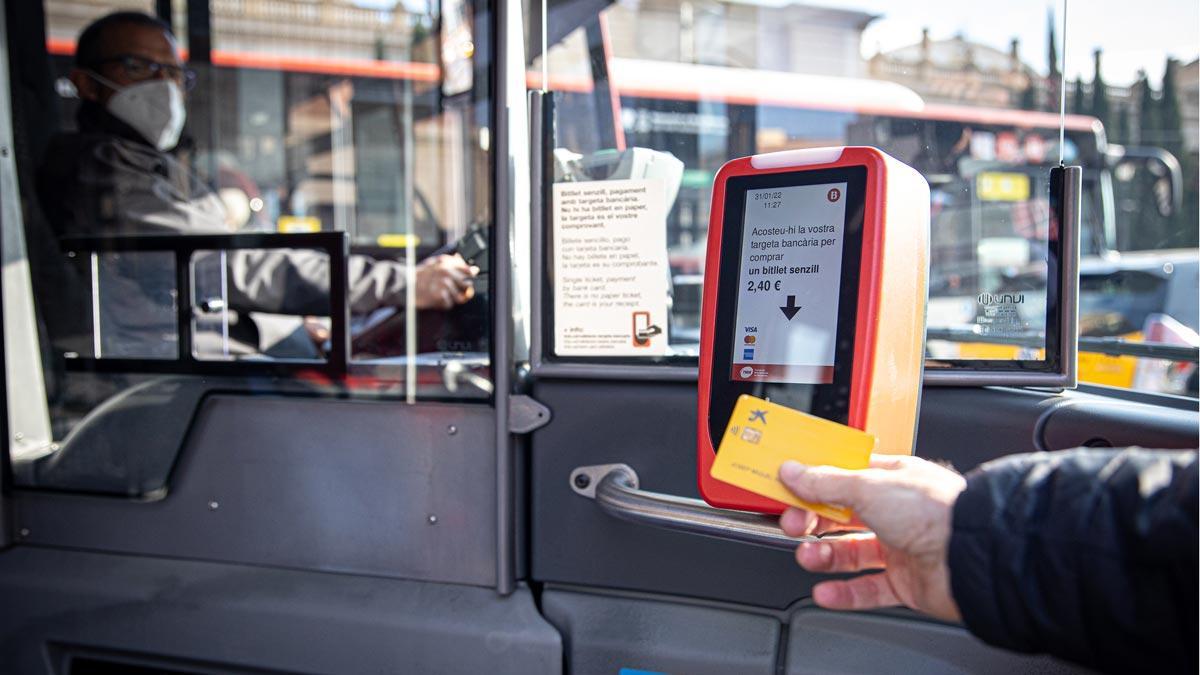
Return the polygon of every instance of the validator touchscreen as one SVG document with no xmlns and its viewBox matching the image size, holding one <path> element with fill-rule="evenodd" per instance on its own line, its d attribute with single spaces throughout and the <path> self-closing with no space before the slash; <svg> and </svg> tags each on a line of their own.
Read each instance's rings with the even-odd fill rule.
<svg viewBox="0 0 1200 675">
<path fill-rule="evenodd" d="M 730 379 L 736 381 L 824 384 L 833 383 L 845 228 L 847 182 L 750 190 L 746 191 L 741 246 L 742 254 L 738 280 Z"/>
</svg>

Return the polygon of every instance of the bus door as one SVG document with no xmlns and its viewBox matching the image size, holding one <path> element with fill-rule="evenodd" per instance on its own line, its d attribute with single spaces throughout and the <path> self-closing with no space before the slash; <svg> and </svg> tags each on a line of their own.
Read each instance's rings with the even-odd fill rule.
<svg viewBox="0 0 1200 675">
<path fill-rule="evenodd" d="M 662 69 L 692 75 L 663 83 L 654 91 L 617 79 L 612 84 L 640 109 L 616 113 L 627 131 L 625 148 L 598 146 L 585 102 L 591 93 L 582 34 L 567 37 L 530 65 L 533 83 L 546 68 L 550 91 L 533 97 L 534 191 L 530 367 L 522 383 L 546 415 L 529 436 L 525 457 L 529 490 L 529 576 L 541 589 L 541 611 L 564 636 L 565 662 L 571 672 L 921 672 L 938 670 L 948 659 L 968 670 L 1072 670 L 1064 664 L 1007 654 L 988 648 L 957 627 L 932 623 L 906 612 L 835 614 L 814 607 L 810 591 L 817 577 L 800 569 L 771 518 L 711 508 L 697 490 L 697 325 L 681 326 L 677 289 L 664 279 L 702 273 L 703 247 L 678 235 L 690 179 L 740 153 L 725 125 L 696 119 L 698 97 L 719 117 L 723 105 L 747 102 L 722 93 L 744 80 L 784 77 L 738 63 L 746 16 L 618 4 L 602 12 L 613 44 L 657 54 Z M 1197 430 L 1196 403 L 1074 386 L 1075 326 L 1061 304 L 1074 299 L 1076 274 L 1070 250 L 1047 245 L 1041 227 L 1052 218 L 1078 223 L 1081 183 L 1050 185 L 1050 174 L 1030 169 L 1029 197 L 1001 203 L 1031 210 L 1028 230 L 1017 228 L 993 244 L 967 226 L 957 264 L 974 269 L 980 249 L 1002 271 L 1015 271 L 1017 258 L 1041 269 L 1041 282 L 1005 291 L 1005 275 L 957 280 L 966 319 L 930 334 L 915 453 L 965 471 L 1003 454 L 1089 445 L 1189 447 Z M 614 170 L 636 153 L 684 163 L 676 184 L 660 174 Z M 950 351 L 985 334 L 1005 355 L 959 359 Z M 700 123 L 709 131 L 699 154 L 665 129 L 694 129 Z M 787 20 L 766 7 L 744 8 L 759 27 Z M 677 35 L 680 45 L 703 45 L 688 61 L 663 34 Z M 800 129 L 787 137 L 799 147 L 806 138 Z M 594 104 L 590 114 L 608 116 L 608 108 Z M 571 170 L 584 165 L 608 167 L 603 171 Z M 760 129 L 759 142 L 779 141 Z M 655 124 L 665 133 L 642 133 Z"/>
</svg>

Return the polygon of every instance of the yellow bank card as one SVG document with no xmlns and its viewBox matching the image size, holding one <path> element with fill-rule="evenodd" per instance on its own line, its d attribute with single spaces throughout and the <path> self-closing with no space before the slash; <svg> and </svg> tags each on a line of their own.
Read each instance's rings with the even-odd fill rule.
<svg viewBox="0 0 1200 675">
<path fill-rule="evenodd" d="M 809 503 L 798 499 L 779 481 L 778 472 L 783 461 L 792 460 L 811 466 L 828 465 L 849 469 L 867 469 L 870 455 L 876 444 L 876 438 L 862 431 L 747 395 L 738 398 L 726 430 L 721 440 L 711 472 L 712 478 L 787 504 L 803 508 L 845 524 L 852 518 L 852 512 L 844 507 Z"/>
</svg>

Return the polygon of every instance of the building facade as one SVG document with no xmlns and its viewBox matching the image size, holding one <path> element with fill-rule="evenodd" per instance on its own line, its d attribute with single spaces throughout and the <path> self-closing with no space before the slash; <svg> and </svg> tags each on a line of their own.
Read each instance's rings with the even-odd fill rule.
<svg viewBox="0 0 1200 675">
<path fill-rule="evenodd" d="M 1019 40 L 1013 39 L 1008 52 L 968 40 L 962 33 L 949 39 L 933 40 L 926 28 L 919 43 L 890 51 L 877 53 L 869 59 L 868 68 L 871 77 L 902 84 L 914 90 L 929 102 L 954 103 L 995 107 L 1018 107 L 1023 93 L 1032 82 L 1038 88 L 1042 78 L 1034 69 L 1019 59 Z"/>
<path fill-rule="evenodd" d="M 607 13 L 614 57 L 699 64 L 843 77 L 864 77 L 866 73 L 860 50 L 863 30 L 878 16 L 866 12 L 818 7 L 795 3 L 779 6 L 770 6 L 738 0 L 644 0 L 636 6 L 614 4 Z"/>
</svg>

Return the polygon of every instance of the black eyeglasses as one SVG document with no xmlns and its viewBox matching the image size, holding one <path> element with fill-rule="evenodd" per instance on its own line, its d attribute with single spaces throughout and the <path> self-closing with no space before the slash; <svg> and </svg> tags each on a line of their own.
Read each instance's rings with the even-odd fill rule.
<svg viewBox="0 0 1200 675">
<path fill-rule="evenodd" d="M 131 80 L 138 82 L 158 78 L 164 76 L 181 84 L 185 90 L 190 90 L 195 86 L 197 76 L 194 70 L 173 64 L 165 64 L 138 56 L 126 54 L 100 60 L 95 63 L 96 66 L 109 63 L 119 63 Z"/>
</svg>

